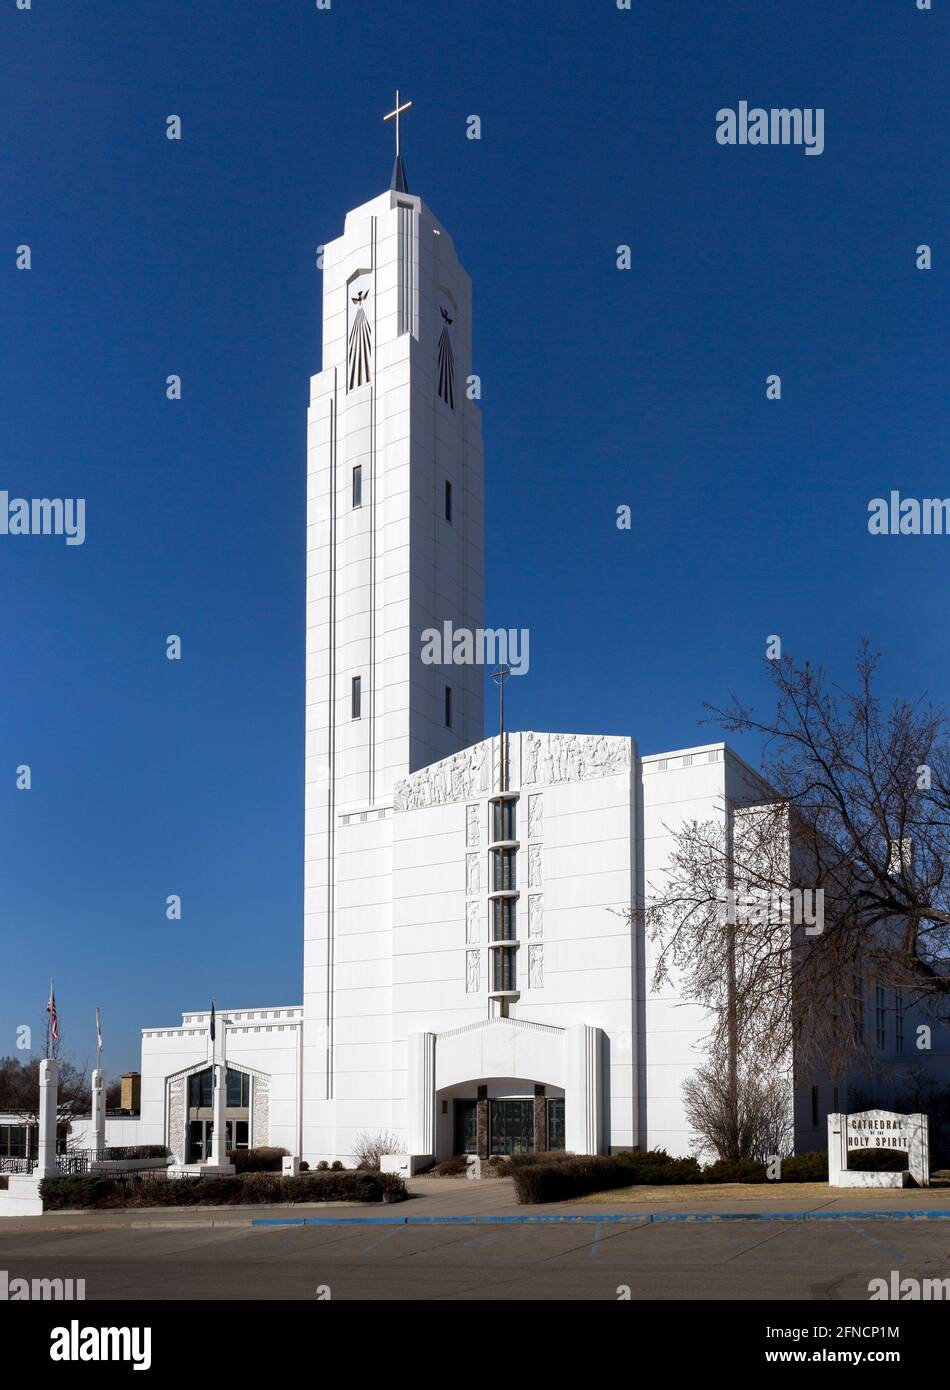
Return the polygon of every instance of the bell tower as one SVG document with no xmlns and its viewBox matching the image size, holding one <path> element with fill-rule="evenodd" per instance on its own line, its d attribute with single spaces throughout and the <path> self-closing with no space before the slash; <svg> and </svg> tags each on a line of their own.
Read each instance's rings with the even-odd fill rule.
<svg viewBox="0 0 950 1390">
<path fill-rule="evenodd" d="M 385 819 L 395 780 L 476 742 L 483 737 L 483 672 L 479 666 L 429 666 L 422 661 L 423 631 L 445 624 L 474 631 L 483 624 L 483 469 L 480 410 L 467 393 L 471 364 L 471 285 L 448 234 L 421 199 L 410 193 L 398 137 L 390 189 L 346 215 L 343 234 L 324 248 L 322 370 L 311 379 L 308 433 L 305 869 L 305 1093 L 316 1099 L 333 1096 L 334 895 L 338 828 L 342 815 Z M 405 109 L 396 98 L 395 130 Z"/>
</svg>

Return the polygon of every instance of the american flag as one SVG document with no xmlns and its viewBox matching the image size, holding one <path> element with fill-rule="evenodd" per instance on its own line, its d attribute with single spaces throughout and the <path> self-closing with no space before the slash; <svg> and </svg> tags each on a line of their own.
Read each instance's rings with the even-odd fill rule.
<svg viewBox="0 0 950 1390">
<path fill-rule="evenodd" d="M 49 1015 L 49 1029 L 51 1041 L 55 1042 L 59 1040 L 58 1014 L 57 1013 L 53 983 L 51 978 L 50 993 L 46 1010 Z"/>
</svg>

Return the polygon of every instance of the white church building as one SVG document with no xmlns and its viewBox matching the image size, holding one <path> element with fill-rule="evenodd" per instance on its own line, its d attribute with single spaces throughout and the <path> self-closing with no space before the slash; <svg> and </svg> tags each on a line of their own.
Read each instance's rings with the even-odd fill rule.
<svg viewBox="0 0 950 1390">
<path fill-rule="evenodd" d="M 398 156 L 390 189 L 347 214 L 342 235 L 324 249 L 323 369 L 311 379 L 308 440 L 305 884 L 303 1002 L 281 1007 L 217 1009 L 228 1067 L 228 1142 L 235 1145 L 277 1144 L 311 1162 L 351 1158 L 358 1135 L 389 1134 L 415 1166 L 462 1152 L 485 1154 L 563 1148 L 584 1154 L 655 1145 L 683 1155 L 692 1141 L 681 1098 L 682 1081 L 703 1061 L 704 1011 L 672 993 L 651 994 L 652 947 L 627 914 L 668 860 L 673 831 L 687 820 L 709 820 L 756 779 L 751 769 L 721 743 L 643 756 L 633 738 L 584 730 L 520 732 L 484 738 L 483 665 L 429 665 L 421 659 L 426 631 L 483 629 L 484 497 L 480 407 L 470 396 L 473 291 L 448 232 L 408 185 Z M 109 1121 L 109 1143 L 165 1143 L 182 1163 L 204 1159 L 210 1150 L 212 1049 L 207 1011 L 183 1013 L 181 1025 L 143 1030 L 141 1119 Z M 822 1148 L 830 1094 L 816 1107 L 796 1107 L 796 1147 Z"/>
</svg>

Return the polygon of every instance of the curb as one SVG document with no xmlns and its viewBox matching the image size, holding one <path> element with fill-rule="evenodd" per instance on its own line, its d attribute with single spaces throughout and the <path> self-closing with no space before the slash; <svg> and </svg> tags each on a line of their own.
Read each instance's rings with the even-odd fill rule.
<svg viewBox="0 0 950 1390">
<path fill-rule="evenodd" d="M 822 1220 L 950 1220 L 950 1210 L 920 1211 L 865 1211 L 742 1213 L 640 1213 L 502 1215 L 365 1218 L 251 1218 L 249 1225 L 254 1226 L 430 1226 L 576 1224 L 598 1225 L 610 1223 L 628 1223 L 632 1224 L 757 1221 L 775 1221 L 792 1222 Z"/>
</svg>

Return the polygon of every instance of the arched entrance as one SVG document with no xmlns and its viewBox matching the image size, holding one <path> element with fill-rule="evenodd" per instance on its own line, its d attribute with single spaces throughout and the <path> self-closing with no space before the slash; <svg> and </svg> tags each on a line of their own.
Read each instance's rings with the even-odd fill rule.
<svg viewBox="0 0 950 1390">
<path fill-rule="evenodd" d="M 474 1125 L 475 1152 L 485 1158 L 495 1153 L 548 1151 L 553 1143 L 575 1153 L 599 1153 L 601 1126 L 601 1029 L 578 1023 L 565 1028 L 521 1019 L 493 1018 L 440 1033 L 412 1033 L 408 1037 L 407 1152 L 412 1158 L 445 1158 L 469 1148 Z"/>
<path fill-rule="evenodd" d="M 548 1084 L 511 1078 L 494 1078 L 463 1083 L 444 1089 L 437 1094 L 437 1153 L 446 1157 L 455 1154 L 471 1154 L 483 1157 L 563 1150 L 565 1146 L 565 1098 L 562 1088 Z"/>
</svg>

